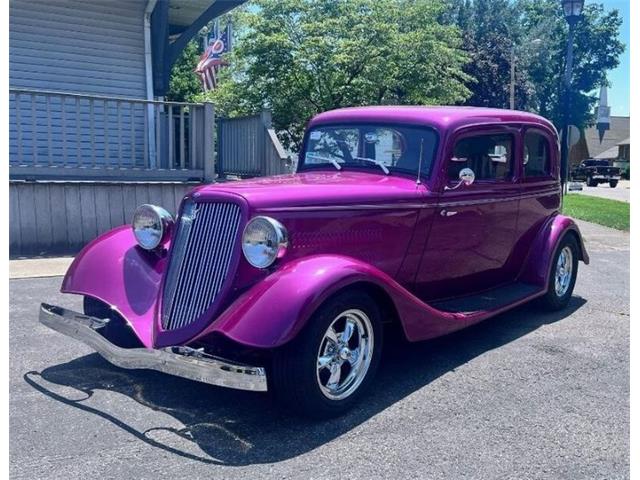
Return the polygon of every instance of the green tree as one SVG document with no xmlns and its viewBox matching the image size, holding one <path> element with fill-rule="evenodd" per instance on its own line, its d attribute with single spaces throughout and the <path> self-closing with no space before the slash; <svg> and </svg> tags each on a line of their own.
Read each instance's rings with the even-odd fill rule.
<svg viewBox="0 0 640 480">
<path fill-rule="evenodd" d="M 488 107 L 509 107 L 509 97 L 510 66 L 514 37 L 519 36 L 520 21 L 512 2 L 508 0 L 452 0 L 444 20 L 452 20 L 463 32 L 463 47 L 470 57 L 470 61 L 463 69 L 474 81 L 469 86 L 472 92 L 471 96 L 466 100 L 465 105 Z M 524 84 L 518 81 L 517 90 L 522 90 Z"/>
<path fill-rule="evenodd" d="M 618 65 L 620 56 L 625 51 L 625 45 L 617 39 L 622 20 L 617 10 L 606 12 L 601 4 L 585 4 L 582 20 L 577 24 L 575 35 L 570 122 L 580 127 L 590 126 L 595 121 L 594 113 L 598 98 L 598 87 L 608 84 L 606 77 L 607 72 Z M 539 25 L 545 25 L 545 40 L 542 51 L 528 66 L 528 76 L 534 88 L 528 100 L 527 105 L 559 126 L 562 120 L 562 100 L 567 32 L 568 27 L 558 2 L 551 0 L 521 0 L 529 28 L 534 28 Z"/>
<path fill-rule="evenodd" d="M 473 92 L 465 104 L 471 105 L 509 108 L 510 67 L 512 50 L 516 57 L 515 98 L 516 108 L 536 112 L 550 119 L 559 127 L 562 122 L 562 101 L 567 31 L 568 27 L 558 0 L 449 0 L 449 7 L 442 21 L 457 25 L 463 32 L 464 48 L 472 60 L 465 67 L 465 73 L 474 79 L 475 83 L 467 85 Z M 570 122 L 582 127 L 592 124 L 594 108 L 597 101 L 597 88 L 606 83 L 606 72 L 617 66 L 625 46 L 617 39 L 622 19 L 616 10 L 607 13 L 600 4 L 586 4 L 583 17 L 576 28 Z"/>
<path fill-rule="evenodd" d="M 200 51 L 196 39 L 189 42 L 172 68 L 167 96 L 167 100 L 181 102 L 189 102 L 194 100 L 202 91 L 202 85 L 197 75 L 194 71 L 198 62 L 200 55 Z"/>
<path fill-rule="evenodd" d="M 445 10 L 441 0 L 257 0 L 236 18 L 237 36 L 233 51 L 228 57 L 230 65 L 221 75 L 219 87 L 205 96 L 216 104 L 217 110 L 226 115 L 254 114 L 264 108 L 272 109 L 274 125 L 286 146 L 295 149 L 299 147 L 305 123 L 316 113 L 344 106 L 375 104 L 449 104 L 463 101 L 471 94 L 466 86 L 471 80 L 461 69 L 468 59 L 461 50 L 461 40 L 458 28 L 453 25 L 444 25 L 438 20 Z"/>
<path fill-rule="evenodd" d="M 214 26 L 214 21 L 210 21 L 206 26 L 201 29 L 198 33 L 187 45 L 173 66 L 170 76 L 169 89 L 167 95 L 167 99 L 171 101 L 184 102 L 189 102 L 196 101 L 202 97 L 202 82 L 195 72 L 199 59 L 202 54 L 202 49 L 203 39 L 208 37 L 213 32 Z M 223 15 L 217 19 L 222 29 L 229 23 L 235 23 L 235 19 L 245 11 L 245 6 L 242 5 Z"/>
</svg>

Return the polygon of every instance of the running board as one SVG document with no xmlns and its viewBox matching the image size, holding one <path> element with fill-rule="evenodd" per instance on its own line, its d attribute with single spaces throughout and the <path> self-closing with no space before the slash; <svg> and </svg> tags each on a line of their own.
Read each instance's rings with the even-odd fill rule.
<svg viewBox="0 0 640 480">
<path fill-rule="evenodd" d="M 521 302 L 523 300 L 544 293 L 540 286 L 522 282 L 515 282 L 479 293 L 467 296 L 438 301 L 429 304 L 434 308 L 443 312 L 471 315 L 475 313 L 501 310 L 507 307 Z"/>
</svg>

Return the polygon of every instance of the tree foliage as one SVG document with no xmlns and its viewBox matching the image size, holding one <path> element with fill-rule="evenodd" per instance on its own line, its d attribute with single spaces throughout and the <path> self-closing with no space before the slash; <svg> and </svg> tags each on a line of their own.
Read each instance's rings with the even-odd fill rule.
<svg viewBox="0 0 640 480">
<path fill-rule="evenodd" d="M 236 33 L 233 52 L 227 56 L 230 66 L 221 73 L 219 88 L 204 95 L 194 70 L 198 57 L 198 46 L 191 42 L 172 72 L 170 98 L 174 100 L 207 100 L 215 102 L 218 113 L 231 116 L 257 113 L 264 108 L 272 109 L 274 125 L 286 146 L 298 148 L 305 122 L 316 113 L 344 106 L 375 104 L 457 104 L 509 108 L 510 60 L 515 57 L 515 103 L 517 109 L 537 112 L 561 126 L 563 85 L 568 27 L 558 0 L 256 0 L 229 13 Z M 606 13 L 602 5 L 588 3 L 576 30 L 570 122 L 582 127 L 592 124 L 598 86 L 606 84 L 606 71 L 616 67 L 625 46 L 617 39 L 622 20 L 617 10 Z"/>
<path fill-rule="evenodd" d="M 200 56 L 200 52 L 197 41 L 193 40 L 189 42 L 172 68 L 167 99 L 171 101 L 184 102 L 189 102 L 194 100 L 202 91 L 202 84 L 198 77 L 194 71 Z"/>
<path fill-rule="evenodd" d="M 299 145 L 305 123 L 316 113 L 344 106 L 376 104 L 451 104 L 465 100 L 470 93 L 466 86 L 471 80 L 461 69 L 468 59 L 461 49 L 461 39 L 456 25 L 446 25 L 439 21 L 445 5 L 439 0 L 257 0 L 237 20 L 240 24 L 233 51 L 229 56 L 230 67 L 223 72 L 219 88 L 205 96 L 215 103 L 218 111 L 228 115 L 254 114 L 263 108 L 272 109 L 274 126 L 287 146 L 296 149 Z"/>
<path fill-rule="evenodd" d="M 456 24 L 463 31 L 464 47 L 471 58 L 464 71 L 476 80 L 466 104 L 508 108 L 509 102 L 510 68 L 512 51 L 516 58 L 515 94 L 516 108 L 537 112 L 560 125 L 562 114 L 563 77 L 565 64 L 568 29 L 559 0 L 449 0 L 449 8 L 443 18 L 444 22 Z M 617 66 L 625 46 L 616 38 L 622 21 L 616 9 L 607 13 L 601 5 L 589 3 L 584 8 L 583 17 L 576 27 L 570 122 L 582 127 L 592 124 L 594 107 L 597 100 L 597 88 L 606 83 L 606 72 Z"/>
<path fill-rule="evenodd" d="M 590 3 L 585 5 L 582 20 L 576 25 L 570 118 L 569 122 L 583 128 L 595 122 L 594 108 L 598 100 L 598 88 L 603 85 L 607 85 L 606 73 L 618 65 L 620 55 L 624 52 L 625 46 L 617 37 L 622 21 L 618 11 L 605 12 L 603 5 Z M 562 114 L 562 77 L 564 73 L 567 31 L 568 27 L 557 2 L 550 0 L 522 0 L 527 15 L 533 22 L 544 23 L 546 18 L 554 19 L 544 35 L 549 35 L 549 44 L 545 52 L 538 56 L 531 66 L 530 75 L 531 81 L 534 86 L 534 92 L 531 96 L 530 107 L 559 125 Z"/>
</svg>

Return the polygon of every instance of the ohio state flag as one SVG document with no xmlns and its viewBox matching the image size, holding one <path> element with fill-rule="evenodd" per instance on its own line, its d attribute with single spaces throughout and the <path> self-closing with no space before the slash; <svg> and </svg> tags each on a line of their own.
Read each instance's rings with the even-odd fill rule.
<svg viewBox="0 0 640 480">
<path fill-rule="evenodd" d="M 230 50 L 230 25 L 228 24 L 222 33 L 218 38 L 209 40 L 209 44 L 200 58 L 195 71 L 200 78 L 203 86 L 204 91 L 209 91 L 215 89 L 217 82 L 217 75 L 221 67 L 226 64 L 222 58 L 222 55 Z"/>
</svg>

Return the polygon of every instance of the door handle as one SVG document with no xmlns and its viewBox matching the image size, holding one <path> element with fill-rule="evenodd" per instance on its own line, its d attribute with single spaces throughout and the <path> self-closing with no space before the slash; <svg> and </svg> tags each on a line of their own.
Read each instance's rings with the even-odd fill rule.
<svg viewBox="0 0 640 480">
<path fill-rule="evenodd" d="M 450 217 L 458 214 L 458 211 L 449 210 L 445 209 L 443 209 L 440 211 L 440 215 L 443 217 Z"/>
</svg>

